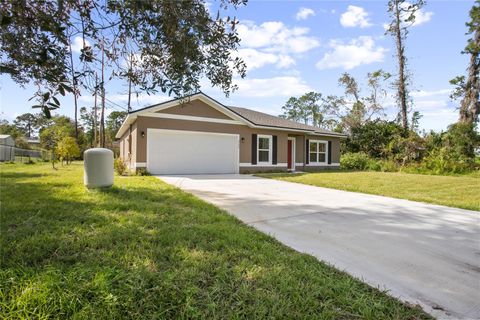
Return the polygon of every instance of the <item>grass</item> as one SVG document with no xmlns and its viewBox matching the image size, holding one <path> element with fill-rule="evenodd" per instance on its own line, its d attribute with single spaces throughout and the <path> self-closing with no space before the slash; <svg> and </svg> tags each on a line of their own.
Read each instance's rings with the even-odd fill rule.
<svg viewBox="0 0 480 320">
<path fill-rule="evenodd" d="M 477 174 L 450 176 L 415 174 L 395 172 L 396 173 L 365 171 L 358 172 L 344 171 L 324 171 L 319 173 L 281 174 L 259 174 L 259 176 L 323 187 L 358 192 L 411 200 L 480 211 L 480 198 L 478 195 L 478 191 L 480 184 L 480 180 Z"/>
<path fill-rule="evenodd" d="M 39 319 L 56 318 L 97 319 L 242 318 L 394 319 L 430 319 L 417 307 L 411 307 L 307 255 L 296 252 L 239 221 L 225 212 L 191 195 L 149 176 L 116 177 L 114 188 L 88 191 L 83 186 L 81 162 L 53 170 L 48 162 L 33 165 L 15 164 L 1 165 L 1 201 L 0 318 L 17 319 L 32 318 Z"/>
</svg>

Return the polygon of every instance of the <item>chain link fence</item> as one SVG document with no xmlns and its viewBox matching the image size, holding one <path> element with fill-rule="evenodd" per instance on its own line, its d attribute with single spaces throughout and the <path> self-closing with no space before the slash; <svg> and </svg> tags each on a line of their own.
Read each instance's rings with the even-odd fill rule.
<svg viewBox="0 0 480 320">
<path fill-rule="evenodd" d="M 32 161 L 32 158 L 38 160 L 51 160 L 51 152 L 46 150 L 36 150 L 19 148 L 14 146 L 0 144 L 0 162 L 27 162 Z"/>
</svg>

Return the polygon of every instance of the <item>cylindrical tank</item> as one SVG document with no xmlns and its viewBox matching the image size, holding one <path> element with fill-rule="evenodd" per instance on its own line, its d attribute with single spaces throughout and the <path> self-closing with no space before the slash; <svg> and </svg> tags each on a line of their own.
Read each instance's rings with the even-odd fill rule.
<svg viewBox="0 0 480 320">
<path fill-rule="evenodd" d="M 87 188 L 92 188 L 109 187 L 113 185 L 114 177 L 114 155 L 112 151 L 108 149 L 104 148 L 92 148 L 84 151 L 84 183 Z"/>
</svg>

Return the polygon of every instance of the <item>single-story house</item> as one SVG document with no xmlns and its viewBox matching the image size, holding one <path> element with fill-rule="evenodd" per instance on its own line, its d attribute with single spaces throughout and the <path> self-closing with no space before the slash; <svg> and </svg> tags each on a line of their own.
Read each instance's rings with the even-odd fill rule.
<svg viewBox="0 0 480 320">
<path fill-rule="evenodd" d="M 192 174 L 215 173 L 242 173 L 268 171 L 311 171 L 339 166 L 340 158 L 340 140 L 346 135 L 299 123 L 246 108 L 227 106 L 202 93 L 197 93 L 185 98 L 172 100 L 130 112 L 115 137 L 120 140 L 120 157 L 126 161 L 130 169 L 144 168 L 152 174 Z"/>
<path fill-rule="evenodd" d="M 9 161 L 15 161 L 15 140 L 11 135 L 1 134 L 0 135 L 0 162 Z"/>
</svg>

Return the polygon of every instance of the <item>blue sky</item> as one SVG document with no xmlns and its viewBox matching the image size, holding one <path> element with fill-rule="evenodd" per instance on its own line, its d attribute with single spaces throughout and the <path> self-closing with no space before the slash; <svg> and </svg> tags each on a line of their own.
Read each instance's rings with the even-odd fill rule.
<svg viewBox="0 0 480 320">
<path fill-rule="evenodd" d="M 395 74 L 394 43 L 392 38 L 384 35 L 384 25 L 388 20 L 385 1 L 256 1 L 250 0 L 247 5 L 229 13 L 236 16 L 240 21 L 239 31 L 242 43 L 238 54 L 247 62 L 248 70 L 246 79 L 234 79 L 240 88 L 227 99 L 220 90 L 212 88 L 206 83 L 202 90 L 225 104 L 242 106 L 277 115 L 288 98 L 312 91 L 328 94 L 343 94 L 337 83 L 338 78 L 345 71 L 355 76 L 363 87 L 367 73 L 380 69 Z M 421 11 L 416 25 L 412 27 L 406 44 L 410 70 L 413 74 L 411 91 L 414 102 L 414 109 L 422 112 L 421 129 L 442 130 L 457 119 L 456 102 L 451 102 L 449 96 L 451 88 L 448 81 L 458 75 L 464 74 L 468 63 L 468 57 L 460 54 L 467 40 L 465 23 L 468 18 L 468 13 L 473 1 L 429 1 Z M 35 89 L 31 86 L 21 88 L 6 76 L 1 76 L 0 81 L 1 91 L 0 95 L 1 117 L 10 120 L 25 112 L 32 112 L 30 99 Z M 126 105 L 125 86 L 113 81 L 107 85 L 107 96 L 110 110 L 120 109 Z M 133 109 L 169 99 L 164 96 L 141 96 L 133 101 Z M 58 113 L 73 116 L 73 97 L 62 98 L 62 106 Z M 387 116 L 392 120 L 397 113 L 392 97 L 386 97 L 385 102 Z M 84 94 L 80 99 L 80 106 L 91 106 L 93 98 Z M 208 3 L 210 10 L 215 11 L 216 2 Z"/>
</svg>

